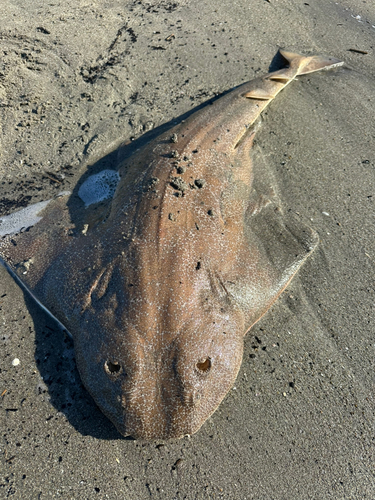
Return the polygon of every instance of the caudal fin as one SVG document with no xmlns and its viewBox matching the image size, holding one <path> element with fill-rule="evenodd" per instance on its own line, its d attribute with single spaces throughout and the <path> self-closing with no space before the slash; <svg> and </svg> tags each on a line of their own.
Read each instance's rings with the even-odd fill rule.
<svg viewBox="0 0 375 500">
<path fill-rule="evenodd" d="M 340 66 L 344 64 L 344 62 L 338 59 L 332 57 L 320 56 L 305 56 L 280 49 L 279 51 L 283 58 L 289 63 L 289 67 L 297 70 L 297 74 L 302 75 L 310 73 L 324 69 L 328 69 Z"/>
</svg>

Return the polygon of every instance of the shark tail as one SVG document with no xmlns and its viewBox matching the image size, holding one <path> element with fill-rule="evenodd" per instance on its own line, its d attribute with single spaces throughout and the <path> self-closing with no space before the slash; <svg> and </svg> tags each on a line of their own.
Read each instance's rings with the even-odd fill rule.
<svg viewBox="0 0 375 500">
<path fill-rule="evenodd" d="M 296 70 L 297 75 L 302 75 L 310 73 L 324 69 L 328 69 L 340 66 L 344 64 L 344 62 L 338 59 L 332 57 L 320 56 L 305 56 L 280 49 L 279 52 L 284 59 L 289 63 L 289 68 Z"/>
</svg>

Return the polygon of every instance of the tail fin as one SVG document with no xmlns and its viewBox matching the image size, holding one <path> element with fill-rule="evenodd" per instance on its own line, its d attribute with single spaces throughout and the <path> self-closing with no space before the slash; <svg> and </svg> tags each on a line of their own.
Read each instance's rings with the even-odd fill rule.
<svg viewBox="0 0 375 500">
<path fill-rule="evenodd" d="M 332 57 L 318 56 L 312 56 L 308 57 L 298 54 L 290 52 L 280 49 L 279 51 L 282 57 L 288 62 L 290 67 L 297 70 L 297 74 L 302 75 L 310 73 L 324 69 L 328 69 L 340 66 L 344 64 L 344 62 Z"/>
</svg>

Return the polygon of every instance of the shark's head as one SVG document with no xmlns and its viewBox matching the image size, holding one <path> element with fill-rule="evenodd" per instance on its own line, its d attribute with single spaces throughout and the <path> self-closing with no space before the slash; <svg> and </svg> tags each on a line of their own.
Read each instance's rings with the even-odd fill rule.
<svg viewBox="0 0 375 500">
<path fill-rule="evenodd" d="M 84 384 L 100 408 L 114 424 L 121 434 L 144 440 L 179 438 L 195 433 L 215 410 L 233 385 L 241 363 L 243 350 L 243 319 L 241 313 L 230 303 L 219 303 L 202 310 L 195 309 L 182 324 L 173 319 L 159 324 L 153 319 L 147 320 L 147 314 L 143 314 L 142 331 L 130 323 L 126 313 L 120 314 L 118 305 L 113 310 L 114 300 L 108 299 L 106 314 L 92 315 L 88 310 L 84 315 L 79 333 L 74 336 L 77 364 Z M 139 305 L 139 313 L 143 308 Z"/>
</svg>

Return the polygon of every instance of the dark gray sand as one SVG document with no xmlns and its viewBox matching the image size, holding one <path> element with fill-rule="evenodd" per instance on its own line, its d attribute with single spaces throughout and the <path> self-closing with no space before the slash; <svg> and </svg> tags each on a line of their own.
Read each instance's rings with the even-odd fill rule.
<svg viewBox="0 0 375 500">
<path fill-rule="evenodd" d="M 256 143 L 255 160 L 267 162 L 272 167 L 282 205 L 315 228 L 321 237 L 319 247 L 271 310 L 248 334 L 242 367 L 233 390 L 196 435 L 179 441 L 144 444 L 121 437 L 83 389 L 75 366 L 73 346 L 56 325 L 20 289 L 4 269 L 0 268 L 1 396 L 1 462 L 0 497 L 19 499 L 208 499 L 375 499 L 374 303 L 375 97 L 375 4 L 370 0 L 315 1 L 277 0 L 205 1 L 154 0 L 134 2 L 89 0 L 57 2 L 5 0 L 1 3 L 0 111 L 1 115 L 0 215 L 47 198 L 63 190 L 73 189 L 88 167 L 93 171 L 114 166 L 116 154 L 109 154 L 117 146 L 183 114 L 208 99 L 261 73 L 266 73 L 279 46 L 302 53 L 326 54 L 346 60 L 346 67 L 298 78 L 267 109 Z"/>
</svg>

